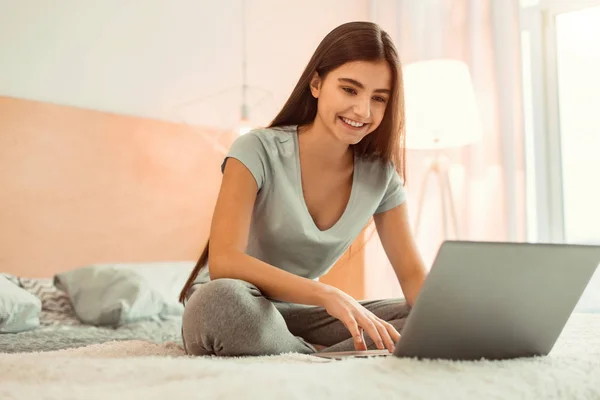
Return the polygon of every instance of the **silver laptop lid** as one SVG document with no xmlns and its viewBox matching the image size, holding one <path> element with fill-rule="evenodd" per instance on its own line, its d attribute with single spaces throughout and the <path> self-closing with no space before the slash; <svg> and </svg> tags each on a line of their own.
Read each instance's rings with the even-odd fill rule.
<svg viewBox="0 0 600 400">
<path fill-rule="evenodd" d="M 436 259 L 402 331 L 402 337 L 396 348 L 395 355 L 428 358 L 471 359 L 496 359 L 548 354 L 552 348 L 600 261 L 600 246 L 550 244 L 447 241 L 441 246 Z"/>
</svg>

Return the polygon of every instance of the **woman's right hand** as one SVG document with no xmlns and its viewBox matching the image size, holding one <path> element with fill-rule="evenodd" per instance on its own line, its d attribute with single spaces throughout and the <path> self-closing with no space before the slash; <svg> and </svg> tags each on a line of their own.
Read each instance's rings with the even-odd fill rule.
<svg viewBox="0 0 600 400">
<path fill-rule="evenodd" d="M 363 334 L 363 329 L 369 335 L 377 347 L 382 350 L 386 348 L 393 353 L 395 343 L 399 340 L 400 336 L 399 332 L 389 323 L 379 318 L 360 304 L 359 302 L 341 290 L 333 287 L 329 287 L 324 296 L 323 305 L 327 312 L 332 316 L 341 321 L 350 332 L 354 339 L 354 343 L 356 350 L 367 350 Z"/>
</svg>

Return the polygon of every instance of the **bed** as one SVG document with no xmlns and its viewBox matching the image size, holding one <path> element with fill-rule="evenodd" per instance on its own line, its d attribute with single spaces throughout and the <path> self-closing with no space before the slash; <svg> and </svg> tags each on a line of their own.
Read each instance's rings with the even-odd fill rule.
<svg viewBox="0 0 600 400">
<path fill-rule="evenodd" d="M 0 354 L 0 399 L 129 399 L 136 398 L 153 399 L 240 398 L 273 399 L 289 398 L 302 399 L 363 399 L 367 398 L 432 399 L 600 399 L 600 316 L 592 314 L 574 314 L 551 354 L 546 357 L 499 361 L 454 362 L 450 361 L 421 361 L 391 358 L 352 359 L 341 361 L 331 361 L 300 354 L 287 354 L 269 357 L 229 358 L 187 357 L 178 344 L 170 340 L 160 343 L 150 340 L 111 341 L 100 344 L 40 353 Z"/>
<path fill-rule="evenodd" d="M 65 325 L 41 327 L 34 330 L 11 335 L 7 334 L 0 335 L 0 348 L 4 354 L 13 353 L 43 352 L 77 348 L 117 341 L 140 340 L 151 343 L 171 343 L 181 346 L 181 323 L 177 320 L 169 320 L 165 321 L 147 321 L 132 323 L 116 328 L 99 327 L 88 325 Z"/>
<path fill-rule="evenodd" d="M 0 275 L 39 309 L 38 323 L 18 332 L 0 334 L 0 399 L 5 399 L 208 398 L 289 398 L 336 399 L 393 398 L 412 399 L 455 398 L 600 399 L 600 314 L 574 312 L 550 356 L 506 361 L 457 362 L 436 360 L 426 361 L 390 358 L 353 359 L 334 361 L 299 354 L 234 358 L 190 357 L 183 352 L 180 334 L 182 308 L 176 302 L 177 292 L 188 274 L 208 234 L 212 209 L 217 195 L 222 155 L 203 139 L 214 132 L 210 129 L 0 96 L 0 214 Z M 364 294 L 365 267 L 361 237 L 323 280 L 359 298 Z M 129 304 L 117 313 L 102 314 L 94 301 L 93 293 L 103 293 L 102 304 Z M 219 133 L 226 148 L 232 137 Z M 142 315 L 149 308 L 157 312 Z"/>
</svg>

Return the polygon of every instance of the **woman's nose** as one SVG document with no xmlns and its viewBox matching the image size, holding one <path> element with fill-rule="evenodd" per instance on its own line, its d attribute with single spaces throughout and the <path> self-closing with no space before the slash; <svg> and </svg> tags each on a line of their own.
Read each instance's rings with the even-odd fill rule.
<svg viewBox="0 0 600 400">
<path fill-rule="evenodd" d="M 364 100 L 360 99 L 355 105 L 354 110 L 357 116 L 361 118 L 363 120 L 370 118 L 370 99 Z"/>
</svg>

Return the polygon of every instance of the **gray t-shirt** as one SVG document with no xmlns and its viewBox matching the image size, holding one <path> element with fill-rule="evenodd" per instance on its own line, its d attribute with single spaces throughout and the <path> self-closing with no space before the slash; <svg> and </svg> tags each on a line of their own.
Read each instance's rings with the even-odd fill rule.
<svg viewBox="0 0 600 400">
<path fill-rule="evenodd" d="M 246 166 L 256 180 L 258 191 L 252 217 L 246 253 L 276 267 L 306 278 L 315 279 L 325 274 L 345 252 L 354 241 L 373 215 L 393 208 L 404 202 L 406 197 L 401 178 L 392 164 L 386 165 L 380 161 L 355 158 L 351 195 L 344 213 L 332 227 L 323 231 L 316 226 L 307 208 L 302 192 L 297 126 L 287 126 L 254 130 L 236 139 L 232 145 L 222 164 L 223 171 L 228 158 L 236 158 Z M 195 283 L 207 282 L 209 278 L 208 267 L 201 271 Z"/>
</svg>

